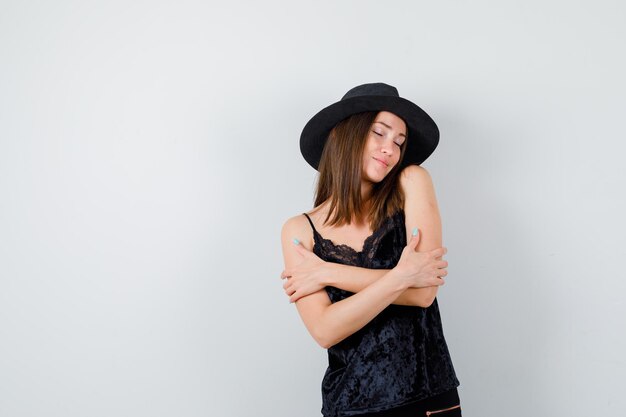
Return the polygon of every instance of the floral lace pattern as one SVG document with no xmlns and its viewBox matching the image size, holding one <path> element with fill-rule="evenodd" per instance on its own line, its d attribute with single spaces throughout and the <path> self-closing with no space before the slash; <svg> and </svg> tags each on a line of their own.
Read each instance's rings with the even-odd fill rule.
<svg viewBox="0 0 626 417">
<path fill-rule="evenodd" d="M 309 220 L 313 229 L 315 243 L 314 247 L 318 245 L 322 247 L 324 255 L 328 258 L 332 259 L 336 262 L 346 264 L 360 264 L 369 261 L 371 262 L 375 254 L 375 249 L 379 244 L 382 237 L 394 227 L 394 217 L 399 216 L 403 213 L 399 210 L 395 216 L 389 217 L 381 226 L 365 239 L 361 251 L 357 251 L 349 245 L 343 244 L 335 244 L 332 240 L 323 238 L 314 227 L 310 219 Z"/>
</svg>

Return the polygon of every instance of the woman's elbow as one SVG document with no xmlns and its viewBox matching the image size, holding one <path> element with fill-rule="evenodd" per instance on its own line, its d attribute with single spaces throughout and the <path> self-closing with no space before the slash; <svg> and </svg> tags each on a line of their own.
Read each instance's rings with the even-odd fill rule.
<svg viewBox="0 0 626 417">
<path fill-rule="evenodd" d="M 329 345 L 329 341 L 325 333 L 320 329 L 316 329 L 312 332 L 312 336 L 319 346 L 325 349 L 328 349 Z"/>
<path fill-rule="evenodd" d="M 428 308 L 432 305 L 436 297 L 437 293 L 437 287 L 428 288 L 429 291 L 425 291 L 417 293 L 414 301 L 414 305 L 424 308 Z"/>
<path fill-rule="evenodd" d="M 314 329 L 312 333 L 314 339 L 322 348 L 327 349 L 331 347 L 340 342 L 343 338 L 338 336 L 337 334 L 331 326 L 324 326 L 321 321 Z"/>
<path fill-rule="evenodd" d="M 332 346 L 328 330 L 321 319 L 319 319 L 311 326 L 306 326 L 309 327 L 309 332 L 318 345 L 325 349 L 328 349 L 328 347 Z"/>
<path fill-rule="evenodd" d="M 331 329 L 326 328 L 318 332 L 314 337 L 316 341 L 322 348 L 327 349 L 335 345 L 344 339 L 339 337 L 333 333 Z"/>
<path fill-rule="evenodd" d="M 416 299 L 409 305 L 411 305 L 423 308 L 427 308 L 431 306 L 434 301 L 434 298 L 428 297 L 429 298 L 424 297 L 420 297 Z"/>
<path fill-rule="evenodd" d="M 330 336 L 325 332 L 321 331 L 316 331 L 313 335 L 314 340 L 318 343 L 319 346 L 325 349 L 327 349 L 334 345 L 337 342 L 334 342 Z"/>
<path fill-rule="evenodd" d="M 431 306 L 433 304 L 435 297 L 428 297 L 427 299 L 423 299 L 419 304 L 419 306 L 423 308 L 427 308 Z"/>
<path fill-rule="evenodd" d="M 333 343 L 330 343 L 328 340 L 324 339 L 316 339 L 318 345 L 324 349 L 329 349 L 332 345 L 333 347 Z"/>
</svg>

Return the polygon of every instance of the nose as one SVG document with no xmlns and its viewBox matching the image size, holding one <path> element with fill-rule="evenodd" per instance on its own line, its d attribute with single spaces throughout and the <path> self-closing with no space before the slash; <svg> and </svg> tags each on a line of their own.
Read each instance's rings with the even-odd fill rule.
<svg viewBox="0 0 626 417">
<path fill-rule="evenodd" d="M 384 143 L 381 148 L 381 151 L 391 156 L 393 155 L 393 149 L 394 144 Z"/>
</svg>

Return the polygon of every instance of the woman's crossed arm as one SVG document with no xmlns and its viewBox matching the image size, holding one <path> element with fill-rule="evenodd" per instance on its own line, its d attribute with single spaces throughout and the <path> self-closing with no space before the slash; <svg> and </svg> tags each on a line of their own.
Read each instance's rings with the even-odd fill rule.
<svg viewBox="0 0 626 417">
<path fill-rule="evenodd" d="M 412 229 L 417 226 L 420 231 L 420 238 L 417 247 L 418 252 L 426 252 L 441 246 L 441 222 L 433 185 L 429 174 L 425 168 L 415 165 L 411 165 L 402 171 L 400 178 L 400 184 L 405 197 L 405 203 L 404 208 L 408 241 L 410 239 Z M 303 266 L 299 271 L 307 270 L 312 273 L 301 281 L 297 278 L 291 282 L 286 282 L 284 286 L 292 302 L 306 296 L 326 286 L 331 286 L 355 293 L 360 292 L 387 274 L 390 269 L 371 269 L 322 261 L 313 255 L 311 261 L 313 265 Z M 430 306 L 437 295 L 438 285 L 418 288 L 413 287 L 407 288 L 391 304 L 426 307 Z M 439 276 L 443 277 L 447 275 L 447 263 L 439 255 L 436 259 L 441 260 Z M 302 247 L 297 250 L 302 254 L 310 249 Z M 282 275 L 289 276 L 291 271 L 285 270 Z"/>
</svg>

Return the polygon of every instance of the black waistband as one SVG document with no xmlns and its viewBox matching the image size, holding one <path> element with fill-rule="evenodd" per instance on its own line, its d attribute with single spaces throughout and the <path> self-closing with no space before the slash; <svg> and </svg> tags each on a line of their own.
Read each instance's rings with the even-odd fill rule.
<svg viewBox="0 0 626 417">
<path fill-rule="evenodd" d="M 369 413 L 360 415 L 357 417 L 413 417 L 421 415 L 425 415 L 426 411 L 439 410 L 455 406 L 460 404 L 460 399 L 458 393 L 457 388 L 452 389 L 447 391 L 425 399 L 398 407 L 391 409 L 375 413 Z"/>
</svg>

